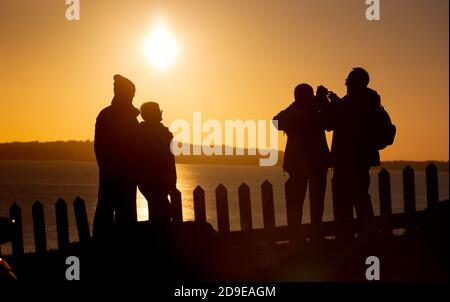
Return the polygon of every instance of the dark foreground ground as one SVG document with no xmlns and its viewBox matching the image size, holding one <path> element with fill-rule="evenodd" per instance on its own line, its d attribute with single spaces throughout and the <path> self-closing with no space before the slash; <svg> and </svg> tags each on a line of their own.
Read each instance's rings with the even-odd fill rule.
<svg viewBox="0 0 450 302">
<path fill-rule="evenodd" d="M 80 260 L 80 274 L 81 280 L 94 283 L 108 280 L 133 282 L 152 281 L 265 281 L 366 281 L 365 273 L 367 268 L 366 257 L 377 256 L 380 261 L 380 277 L 382 281 L 448 281 L 449 208 L 446 202 L 440 204 L 439 208 L 428 213 L 414 236 L 396 236 L 389 238 L 372 238 L 368 240 L 356 239 L 352 242 L 340 243 L 334 240 L 326 240 L 318 242 L 247 243 L 233 244 L 224 241 L 209 224 L 184 223 L 172 226 L 168 229 L 162 229 L 150 224 L 140 224 L 132 229 L 115 232 L 111 239 L 100 242 L 93 241 L 73 244 L 66 250 L 52 251 L 42 255 L 28 254 L 17 260 L 6 257 L 20 280 L 45 282 L 62 281 L 66 280 L 65 273 L 68 266 L 65 262 L 68 256 L 78 256 Z"/>
</svg>

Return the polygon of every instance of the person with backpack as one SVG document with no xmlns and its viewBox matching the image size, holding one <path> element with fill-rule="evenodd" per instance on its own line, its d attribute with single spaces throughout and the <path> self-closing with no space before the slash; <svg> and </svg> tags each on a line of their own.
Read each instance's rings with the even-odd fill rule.
<svg viewBox="0 0 450 302">
<path fill-rule="evenodd" d="M 381 105 L 380 97 L 376 91 L 368 87 L 370 78 L 368 72 L 362 68 L 358 67 L 353 69 L 346 79 L 347 93 L 342 99 L 322 86 L 318 86 L 317 95 L 326 119 L 326 131 L 334 130 L 331 151 L 331 161 L 333 168 L 332 188 L 333 192 L 333 204 L 335 220 L 341 227 L 338 234 L 341 239 L 351 239 L 354 235 L 346 230 L 346 222 L 353 219 L 353 208 L 355 206 L 357 217 L 366 225 L 361 235 L 372 235 L 371 225 L 374 217 L 374 212 L 369 192 L 370 180 L 369 172 L 371 167 L 380 165 L 380 159 L 379 150 L 392 143 L 395 135 L 395 128 L 392 124 L 388 115 Z"/>
<path fill-rule="evenodd" d="M 329 151 L 326 139 L 322 116 L 315 98 L 313 88 L 307 84 L 299 84 L 294 91 L 294 95 L 295 101 L 287 108 L 276 115 L 272 120 L 277 121 L 276 127 L 286 133 L 288 137 L 284 156 L 283 169 L 288 173 L 290 178 L 295 184 L 297 191 L 298 202 L 300 203 L 300 221 L 302 217 L 302 210 L 308 185 L 309 185 L 309 194 L 311 223 L 316 226 L 322 222 L 324 207 L 324 201 L 327 179 L 327 172 L 329 164 Z M 319 227 L 316 227 L 312 239 L 321 239 L 321 235 L 319 231 Z"/>
<path fill-rule="evenodd" d="M 141 115 L 145 122 L 140 122 L 137 132 L 136 152 L 138 188 L 147 200 L 149 205 L 149 220 L 158 224 L 167 224 L 171 219 L 171 205 L 168 199 L 168 194 L 176 189 L 176 182 L 177 178 L 176 173 L 175 158 L 171 151 L 170 147 L 173 136 L 169 129 L 161 123 L 162 117 L 162 112 L 156 102 L 146 102 L 141 107 Z"/>
</svg>

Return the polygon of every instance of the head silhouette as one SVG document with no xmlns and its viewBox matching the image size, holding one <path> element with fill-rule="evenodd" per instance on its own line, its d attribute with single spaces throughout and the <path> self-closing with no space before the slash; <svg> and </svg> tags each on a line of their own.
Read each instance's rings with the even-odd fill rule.
<svg viewBox="0 0 450 302">
<path fill-rule="evenodd" d="M 128 79 L 118 74 L 117 74 L 115 75 L 114 76 L 114 93 L 115 99 L 118 103 L 127 104 L 131 104 L 135 94 L 135 85 Z"/>
<path fill-rule="evenodd" d="M 153 123 L 160 122 L 162 119 L 162 112 L 159 107 L 158 103 L 152 102 L 147 102 L 143 104 L 142 105 L 140 109 L 140 110 L 142 118 L 147 122 Z"/>
<path fill-rule="evenodd" d="M 304 106 L 308 106 L 312 104 L 312 101 L 314 97 L 314 93 L 313 89 L 310 85 L 303 83 L 296 86 L 294 92 L 295 101 Z"/>
<path fill-rule="evenodd" d="M 360 67 L 356 67 L 350 72 L 346 80 L 347 92 L 359 91 L 364 89 L 368 86 L 370 79 L 369 75 L 367 71 Z"/>
</svg>

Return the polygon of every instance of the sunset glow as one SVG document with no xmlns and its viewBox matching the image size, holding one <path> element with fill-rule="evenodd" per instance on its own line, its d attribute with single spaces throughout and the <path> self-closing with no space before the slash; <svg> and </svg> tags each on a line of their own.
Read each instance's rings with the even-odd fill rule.
<svg viewBox="0 0 450 302">
<path fill-rule="evenodd" d="M 178 53 L 178 46 L 177 42 L 175 38 L 164 23 L 157 23 L 154 27 L 148 39 L 145 43 L 145 54 L 148 60 L 152 65 L 154 67 L 160 70 L 166 70 L 171 67 L 175 60 Z"/>
<path fill-rule="evenodd" d="M 99 111 L 111 101 L 113 74 L 120 73 L 133 81 L 137 89 L 133 104 L 138 107 L 147 100 L 156 100 L 164 112 L 163 121 L 168 127 L 175 120 L 191 121 L 193 112 L 200 111 L 204 120 L 268 120 L 293 101 L 293 89 L 298 83 L 307 82 L 313 87 L 324 85 L 341 96 L 345 95 L 345 79 L 352 67 L 361 66 L 370 72 L 370 87 L 377 91 L 398 129 L 395 145 L 382 151 L 382 160 L 448 160 L 448 70 L 448 1 L 418 1 L 413 5 L 405 0 L 383 2 L 381 21 L 366 20 L 364 1 L 328 1 L 322 0 L 280 1 L 244 1 L 238 5 L 229 1 L 216 2 L 207 0 L 154 2 L 150 1 L 114 1 L 115 5 L 106 5 L 107 1 L 85 1 L 79 21 L 67 21 L 64 16 L 65 6 L 54 5 L 52 0 L 41 4 L 30 0 L 2 1 L 0 13 L 0 34 L 5 43 L 0 52 L 3 59 L 0 79 L 3 88 L 0 106 L 0 142 L 24 141 L 93 140 L 95 119 Z M 279 148 L 284 149 L 287 137 L 280 135 Z"/>
</svg>

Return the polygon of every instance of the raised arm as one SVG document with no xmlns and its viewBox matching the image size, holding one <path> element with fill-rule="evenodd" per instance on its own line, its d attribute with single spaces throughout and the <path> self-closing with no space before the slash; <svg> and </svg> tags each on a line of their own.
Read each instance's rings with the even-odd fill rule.
<svg viewBox="0 0 450 302">
<path fill-rule="evenodd" d="M 287 125 L 288 115 L 286 111 L 288 109 L 284 109 L 286 110 L 283 110 L 273 117 L 273 121 L 274 125 L 278 130 L 283 131 L 285 130 Z"/>
<path fill-rule="evenodd" d="M 316 97 L 316 101 L 319 108 L 323 128 L 328 131 L 334 130 L 336 122 L 336 116 L 339 103 L 340 99 L 334 92 L 329 91 L 324 86 L 319 86 L 317 90 Z"/>
<path fill-rule="evenodd" d="M 274 124 L 278 130 L 286 132 L 286 133 L 290 131 L 290 129 L 296 128 L 301 121 L 310 116 L 310 112 L 306 110 L 300 110 L 296 108 L 291 104 L 290 106 L 273 117 L 273 121 L 278 121 L 278 125 Z"/>
</svg>

